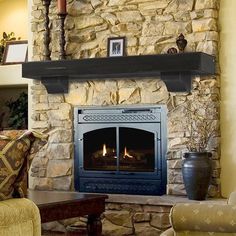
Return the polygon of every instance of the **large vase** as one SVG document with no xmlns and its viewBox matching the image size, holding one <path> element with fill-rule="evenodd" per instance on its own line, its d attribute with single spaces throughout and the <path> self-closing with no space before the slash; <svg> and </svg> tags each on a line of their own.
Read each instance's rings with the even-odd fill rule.
<svg viewBox="0 0 236 236">
<path fill-rule="evenodd" d="M 211 153 L 205 152 L 189 152 L 184 155 L 185 158 L 182 165 L 182 171 L 184 183 L 188 198 L 194 200 L 205 200 L 206 198 L 209 185 L 211 177 L 212 166 L 210 157 L 212 156 Z"/>
</svg>

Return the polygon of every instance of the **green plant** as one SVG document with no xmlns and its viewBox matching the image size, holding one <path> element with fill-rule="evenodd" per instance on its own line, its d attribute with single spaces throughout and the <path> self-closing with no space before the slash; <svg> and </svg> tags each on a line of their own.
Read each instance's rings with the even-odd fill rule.
<svg viewBox="0 0 236 236">
<path fill-rule="evenodd" d="M 15 34 L 16 33 L 12 32 L 8 34 L 5 32 L 3 32 L 2 39 L 0 41 L 0 62 L 2 61 L 4 50 L 6 46 L 7 41 L 19 40 L 21 39 L 20 37 L 16 38 L 15 35 Z"/>
<path fill-rule="evenodd" d="M 26 93 L 24 92 L 22 92 L 17 100 L 13 101 L 11 100 L 6 102 L 5 105 L 9 108 L 10 112 L 10 115 L 8 123 L 9 127 L 16 129 L 25 129 L 27 128 L 28 120 L 28 97 Z"/>
</svg>

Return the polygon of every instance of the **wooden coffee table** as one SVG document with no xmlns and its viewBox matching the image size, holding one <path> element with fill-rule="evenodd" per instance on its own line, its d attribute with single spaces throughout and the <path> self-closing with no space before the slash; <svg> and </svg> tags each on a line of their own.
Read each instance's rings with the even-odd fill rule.
<svg viewBox="0 0 236 236">
<path fill-rule="evenodd" d="M 87 227 L 87 231 L 89 236 L 98 236 L 102 235 L 102 225 L 100 216 L 105 210 L 105 201 L 108 197 L 107 195 L 93 194 L 86 194 L 75 192 L 48 191 L 47 191 L 28 190 L 28 198 L 34 202 L 38 207 L 40 212 L 41 218 L 42 223 L 59 220 L 75 217 L 83 216 L 88 215 Z M 75 235 L 75 233 L 72 234 Z"/>
</svg>

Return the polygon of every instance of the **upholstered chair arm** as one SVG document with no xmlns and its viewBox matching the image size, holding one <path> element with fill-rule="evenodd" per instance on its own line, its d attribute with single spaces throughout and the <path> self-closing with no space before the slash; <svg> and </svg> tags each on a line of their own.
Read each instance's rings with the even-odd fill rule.
<svg viewBox="0 0 236 236">
<path fill-rule="evenodd" d="M 228 200 L 228 204 L 231 204 L 236 205 L 236 191 L 235 191 L 231 193 L 229 199 Z"/>
<path fill-rule="evenodd" d="M 41 223 L 39 210 L 37 206 L 31 201 L 27 199 L 23 198 L 14 198 L 16 199 L 11 199 L 0 201 L 0 235 L 3 236 L 41 236 Z"/>
<path fill-rule="evenodd" d="M 170 214 L 170 218 L 173 228 L 175 232 L 190 231 L 213 232 L 225 233 L 224 232 L 230 233 L 236 232 L 236 205 L 218 204 L 213 204 L 201 203 L 203 204 L 195 203 L 187 204 L 181 203 L 177 203 L 179 204 L 174 205 L 172 209 Z"/>
</svg>

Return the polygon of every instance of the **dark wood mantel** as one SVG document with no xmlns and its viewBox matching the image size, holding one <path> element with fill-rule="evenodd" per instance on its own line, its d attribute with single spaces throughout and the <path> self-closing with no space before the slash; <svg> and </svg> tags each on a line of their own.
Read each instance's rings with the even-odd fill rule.
<svg viewBox="0 0 236 236">
<path fill-rule="evenodd" d="M 81 80 L 96 79 L 104 79 L 135 78 L 159 76 L 166 84 L 168 91 L 173 92 L 182 92 L 191 90 L 192 82 L 192 76 L 199 75 L 211 75 L 215 74 L 215 59 L 213 56 L 200 52 L 194 52 L 190 53 L 166 54 L 153 55 L 131 56 L 117 57 L 95 58 L 68 60 L 49 61 L 27 62 L 22 64 L 22 77 L 41 80 L 49 93 L 68 93 L 68 80 L 71 79 Z"/>
</svg>

